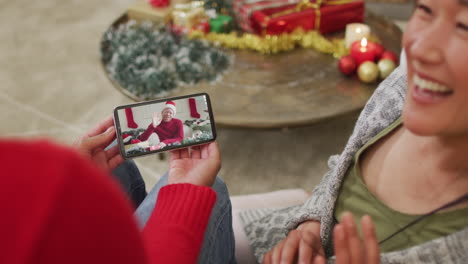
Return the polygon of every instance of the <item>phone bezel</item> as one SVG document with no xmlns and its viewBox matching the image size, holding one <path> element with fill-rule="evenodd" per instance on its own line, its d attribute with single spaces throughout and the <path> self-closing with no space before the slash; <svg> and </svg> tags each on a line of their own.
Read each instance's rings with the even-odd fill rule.
<svg viewBox="0 0 468 264">
<path fill-rule="evenodd" d="M 216 140 L 217 136 L 215 123 L 213 111 L 210 98 L 207 93 L 196 93 L 187 95 L 171 97 L 141 102 L 130 104 L 122 105 L 115 107 L 113 113 L 115 130 L 116 130 L 117 143 L 121 154 L 124 159 L 131 159 L 143 156 L 155 154 L 169 151 L 191 147 L 199 145 L 203 145 Z M 171 146 L 158 150 L 149 151 L 136 154 L 132 155 L 127 155 L 125 149 L 123 142 L 122 135 L 118 113 L 119 110 L 131 107 L 131 108 L 141 106 L 169 101 L 172 101 L 189 98 L 196 97 L 199 96 L 205 96 L 207 104 L 209 117 L 210 117 L 210 122 L 213 138 L 208 140 L 205 140 L 188 144 L 181 146 Z"/>
</svg>

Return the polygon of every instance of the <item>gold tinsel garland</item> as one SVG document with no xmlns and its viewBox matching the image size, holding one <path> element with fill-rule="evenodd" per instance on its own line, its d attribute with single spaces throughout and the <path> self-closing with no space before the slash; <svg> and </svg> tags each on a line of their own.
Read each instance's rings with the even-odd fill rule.
<svg viewBox="0 0 468 264">
<path fill-rule="evenodd" d="M 189 34 L 189 38 L 204 39 L 216 45 L 220 45 L 232 49 L 251 50 L 259 52 L 263 54 L 275 54 L 280 52 L 289 51 L 299 47 L 316 50 L 322 53 L 331 54 L 336 58 L 339 58 L 349 53 L 349 51 L 345 45 L 344 39 L 340 38 L 336 38 L 330 40 L 321 35 L 318 31 L 305 31 L 301 28 L 299 28 L 290 33 L 285 33 L 278 35 L 271 35 L 259 36 L 254 34 L 246 33 L 240 35 L 236 32 L 232 32 L 227 34 L 211 32 L 207 34 L 200 31 L 193 31 Z"/>
<path fill-rule="evenodd" d="M 278 35 L 269 35 L 261 36 L 248 33 L 244 33 L 241 35 L 234 31 L 228 34 L 211 32 L 207 34 L 201 31 L 193 31 L 187 36 L 191 39 L 204 39 L 216 45 L 220 45 L 231 49 L 250 50 L 256 51 L 265 54 L 275 54 L 281 52 L 290 51 L 298 47 L 309 49 L 313 49 L 319 52 L 332 55 L 337 59 L 349 54 L 349 49 L 345 47 L 345 42 L 343 38 L 335 38 L 330 40 L 326 38 L 317 31 L 306 31 L 301 28 L 299 28 L 290 33 L 285 33 Z M 375 36 L 371 35 L 368 40 L 378 43 L 381 41 Z"/>
</svg>

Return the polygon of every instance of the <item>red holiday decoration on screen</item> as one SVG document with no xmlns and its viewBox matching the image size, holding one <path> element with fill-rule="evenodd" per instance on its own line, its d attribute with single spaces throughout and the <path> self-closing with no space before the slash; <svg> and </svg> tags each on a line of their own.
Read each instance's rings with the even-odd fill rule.
<svg viewBox="0 0 468 264">
<path fill-rule="evenodd" d="M 138 128 L 138 124 L 134 121 L 134 117 L 133 115 L 132 108 L 126 108 L 125 111 L 125 113 L 127 121 L 127 126 L 130 128 Z"/>
<path fill-rule="evenodd" d="M 197 110 L 196 102 L 194 98 L 189 98 L 189 102 L 190 112 L 191 117 L 196 118 L 200 118 L 200 115 Z"/>
</svg>

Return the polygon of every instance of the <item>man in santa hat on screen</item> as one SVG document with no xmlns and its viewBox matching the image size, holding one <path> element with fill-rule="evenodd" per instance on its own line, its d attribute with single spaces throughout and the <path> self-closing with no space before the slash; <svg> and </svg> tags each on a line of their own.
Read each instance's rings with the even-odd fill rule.
<svg viewBox="0 0 468 264">
<path fill-rule="evenodd" d="M 181 120 L 174 118 L 176 114 L 176 104 L 172 101 L 167 101 L 164 107 L 160 113 L 153 113 L 152 121 L 149 125 L 145 132 L 140 135 L 138 139 L 142 141 L 146 141 L 155 132 L 158 136 L 160 141 L 157 145 L 150 147 L 150 150 L 154 150 L 163 148 L 170 144 L 182 141 L 184 135 L 183 128 L 183 124 Z"/>
</svg>

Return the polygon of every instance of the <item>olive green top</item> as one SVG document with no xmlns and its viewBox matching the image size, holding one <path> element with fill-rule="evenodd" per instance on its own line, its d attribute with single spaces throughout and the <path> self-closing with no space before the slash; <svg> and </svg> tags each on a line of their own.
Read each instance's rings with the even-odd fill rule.
<svg viewBox="0 0 468 264">
<path fill-rule="evenodd" d="M 350 167 L 347 172 L 337 200 L 334 215 L 338 222 L 341 218 L 341 215 L 346 211 L 352 212 L 357 223 L 359 234 L 362 235 L 359 219 L 366 214 L 371 216 L 374 222 L 378 241 L 381 241 L 389 236 L 413 220 L 420 216 L 401 213 L 390 208 L 382 202 L 371 192 L 368 189 L 362 178 L 359 163 L 360 155 L 370 146 L 387 135 L 402 124 L 401 117 L 392 124 L 374 137 L 357 152 L 354 158 L 354 162 Z M 384 243 L 380 245 L 381 252 L 387 252 L 401 250 L 459 231 L 468 226 L 468 207 L 456 210 L 435 214 L 408 228 L 399 234 Z"/>
</svg>

